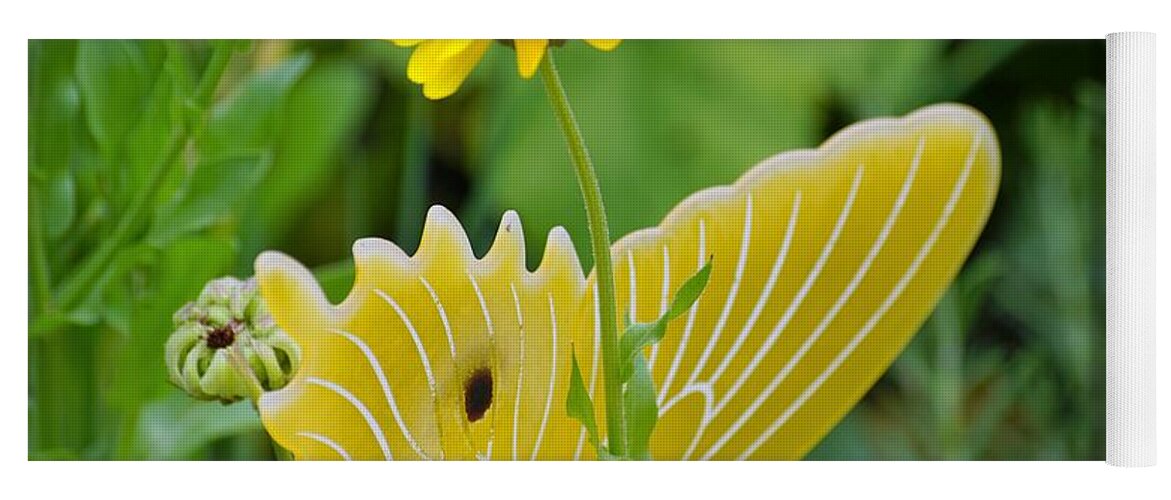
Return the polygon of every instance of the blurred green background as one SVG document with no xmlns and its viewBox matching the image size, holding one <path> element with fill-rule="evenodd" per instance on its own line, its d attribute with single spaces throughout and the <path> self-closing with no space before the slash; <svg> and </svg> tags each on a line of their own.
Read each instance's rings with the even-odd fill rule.
<svg viewBox="0 0 1171 500">
<path fill-rule="evenodd" d="M 355 238 L 380 235 L 413 252 L 429 205 L 441 203 L 458 214 L 479 254 L 487 250 L 501 213 L 516 208 L 525 226 L 531 267 L 538 262 L 548 229 L 563 224 L 573 237 L 587 269 L 591 267 L 585 218 L 566 150 L 539 82 L 519 79 L 511 50 L 496 45 L 454 97 L 428 102 L 404 74 L 409 51 L 381 41 L 35 41 L 29 41 L 29 459 L 269 459 L 275 454 L 250 405 L 195 402 L 168 384 L 162 354 L 173 312 L 198 294 L 206 280 L 227 274 L 248 277 L 257 252 L 277 248 L 312 266 L 334 299 L 344 296 L 352 278 L 348 249 Z M 959 278 L 907 350 L 850 415 L 810 454 L 809 459 L 1104 460 L 1105 58 L 1103 41 L 631 41 L 603 55 L 577 41 L 555 50 L 563 78 L 597 165 L 615 238 L 658 221 L 671 207 L 696 189 L 732 181 L 757 162 L 782 150 L 813 147 L 839 128 L 863 118 L 901 114 L 940 100 L 968 103 L 990 116 L 1003 148 L 1003 183 L 991 220 Z"/>
</svg>

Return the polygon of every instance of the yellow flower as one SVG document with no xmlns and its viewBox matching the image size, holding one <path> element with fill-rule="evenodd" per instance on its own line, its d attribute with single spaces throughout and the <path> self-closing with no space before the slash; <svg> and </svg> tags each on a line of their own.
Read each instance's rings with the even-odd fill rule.
<svg viewBox="0 0 1171 500">
<path fill-rule="evenodd" d="M 424 95 L 431 99 L 441 99 L 453 94 L 467 77 L 490 46 L 493 40 L 452 39 L 448 40 L 405 40 L 399 39 L 392 42 L 401 47 L 416 47 L 408 64 L 408 77 L 412 82 L 423 85 Z M 512 41 L 516 54 L 519 74 L 527 79 L 534 75 L 548 47 L 550 40 L 544 39 L 518 39 Z M 621 40 L 605 39 L 588 39 L 586 43 L 600 50 L 609 51 L 617 47 Z"/>
<path fill-rule="evenodd" d="M 819 149 L 780 154 L 751 169 L 736 184 L 700 191 L 678 205 L 658 226 L 629 234 L 613 245 L 620 314 L 643 322 L 658 317 L 686 278 L 711 257 L 711 278 L 701 298 L 646 355 L 658 391 L 659 420 L 649 446 L 654 459 L 800 459 L 850 410 L 892 362 L 934 308 L 980 234 L 996 196 L 1001 168 L 995 133 L 982 115 L 967 107 L 947 104 L 929 107 L 904 118 L 869 120 L 839 133 Z M 559 228 L 550 233 L 539 268 L 528 271 L 520 217 L 506 213 L 488 254 L 477 259 L 462 227 L 450 212 L 438 206 L 431 209 L 417 253 L 409 256 L 389 241 L 365 238 L 354 245 L 356 276 L 350 295 L 337 306 L 330 303 L 308 269 L 281 253 L 265 252 L 256 261 L 257 282 L 276 322 L 301 346 L 303 364 L 286 387 L 266 393 L 257 401 L 261 419 L 275 440 L 299 459 L 450 459 L 559 460 L 594 457 L 581 425 L 563 410 L 570 379 L 571 352 L 575 352 L 599 416 L 605 414 L 600 372 L 594 278 L 583 273 L 568 234 Z"/>
</svg>

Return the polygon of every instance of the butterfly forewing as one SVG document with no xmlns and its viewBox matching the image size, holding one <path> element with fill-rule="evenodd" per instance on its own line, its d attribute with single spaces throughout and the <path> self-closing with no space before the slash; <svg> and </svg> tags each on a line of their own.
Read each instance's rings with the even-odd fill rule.
<svg viewBox="0 0 1171 500">
<path fill-rule="evenodd" d="M 259 403 L 262 418 L 275 439 L 301 459 L 546 459 L 570 456 L 575 452 L 578 426 L 562 412 L 563 401 L 550 396 L 568 391 L 572 327 L 584 290 L 584 278 L 567 234 L 560 230 L 551 233 L 544 261 L 536 273 L 525 270 L 522 229 L 514 212 L 506 215 L 491 251 L 482 259 L 474 258 L 463 230 L 448 211 L 436 206 L 430 213 L 419 251 L 410 258 L 391 243 L 371 238 L 355 244 L 356 281 L 348 298 L 338 306 L 329 305 L 307 270 L 283 255 L 268 252 L 258 260 L 258 277 L 273 316 L 307 351 L 303 366 L 287 388 L 266 394 Z"/>
</svg>

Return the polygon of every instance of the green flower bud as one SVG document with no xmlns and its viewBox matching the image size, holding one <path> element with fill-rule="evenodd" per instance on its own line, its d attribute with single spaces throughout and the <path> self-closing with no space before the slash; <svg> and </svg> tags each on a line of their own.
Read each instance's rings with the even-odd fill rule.
<svg viewBox="0 0 1171 500">
<path fill-rule="evenodd" d="M 166 343 L 165 356 L 170 381 L 197 399 L 216 400 L 227 403 L 258 396 L 260 392 L 275 390 L 285 386 L 294 374 L 301 361 L 300 348 L 284 331 L 277 327 L 261 298 L 254 279 L 242 281 L 232 277 L 224 277 L 208 282 L 197 300 L 186 305 L 174 314 L 173 319 L 176 328 Z"/>
</svg>

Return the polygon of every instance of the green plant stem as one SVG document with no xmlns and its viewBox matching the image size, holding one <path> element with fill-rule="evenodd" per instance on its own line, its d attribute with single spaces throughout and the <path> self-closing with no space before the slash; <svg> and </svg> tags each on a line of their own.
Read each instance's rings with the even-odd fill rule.
<svg viewBox="0 0 1171 500">
<path fill-rule="evenodd" d="M 39 458 L 78 459 L 83 457 L 84 450 L 91 442 L 93 426 L 91 418 L 92 377 L 77 375 L 93 373 L 92 349 L 95 337 L 69 339 L 59 330 L 40 338 L 30 340 L 30 353 L 36 352 L 35 369 L 29 374 L 35 374 L 31 386 L 33 390 L 32 401 L 36 423 L 30 422 L 30 427 L 35 425 L 37 446 L 28 448 L 47 455 Z"/>
<path fill-rule="evenodd" d="M 32 292 L 36 298 L 36 313 L 40 314 L 53 309 L 53 300 L 51 286 L 51 277 L 44 238 L 44 233 L 39 194 L 40 186 L 34 182 L 29 184 L 29 240 L 31 284 Z"/>
<path fill-rule="evenodd" d="M 540 74 L 570 151 L 576 174 L 584 199 L 595 264 L 595 276 L 598 286 L 598 301 L 601 325 L 600 332 L 606 407 L 609 453 L 622 458 L 626 453 L 626 424 L 623 401 L 621 373 L 622 367 L 618 349 L 617 319 L 615 286 L 610 251 L 611 241 L 601 193 L 595 170 L 558 73 L 551 52 L 546 52 L 540 66 Z"/>
</svg>

